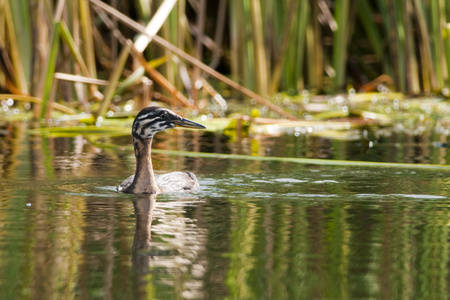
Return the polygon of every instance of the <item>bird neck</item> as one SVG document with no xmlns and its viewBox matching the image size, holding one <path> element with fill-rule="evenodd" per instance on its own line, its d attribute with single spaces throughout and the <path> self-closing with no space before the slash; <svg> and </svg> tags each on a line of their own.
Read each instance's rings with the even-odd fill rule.
<svg viewBox="0 0 450 300">
<path fill-rule="evenodd" d="M 138 140 L 140 139 L 133 138 L 134 147 L 136 159 L 136 171 L 134 179 L 132 184 L 130 187 L 134 193 L 139 194 L 143 193 L 150 194 L 162 193 L 156 182 L 153 170 L 151 156 L 151 149 L 152 139 Z"/>
</svg>

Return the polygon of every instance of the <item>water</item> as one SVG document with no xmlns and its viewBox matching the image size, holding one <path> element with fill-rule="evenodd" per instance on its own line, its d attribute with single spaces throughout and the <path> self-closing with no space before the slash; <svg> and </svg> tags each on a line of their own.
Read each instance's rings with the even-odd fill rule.
<svg viewBox="0 0 450 300">
<path fill-rule="evenodd" d="M 0 140 L 0 299 L 401 299 L 446 299 L 450 291 L 449 282 L 450 170 L 443 168 L 437 169 L 323 166 L 288 162 L 192 157 L 159 153 L 154 154 L 154 167 L 161 171 L 190 170 L 198 175 L 203 190 L 195 194 L 172 194 L 153 197 L 119 194 L 114 187 L 135 170 L 129 137 L 103 137 L 94 141 L 86 136 L 56 138 L 27 134 L 22 126 L 17 126 Z M 256 146 L 253 140 L 227 141 L 225 136 L 175 131 L 159 134 L 154 147 L 193 151 L 251 154 L 253 150 L 272 156 L 302 156 L 294 153 L 301 151 L 309 158 L 325 154 L 335 158 L 351 158 L 355 153 L 363 160 L 393 161 L 391 150 L 377 148 L 367 154 L 357 150 L 358 142 L 344 144 L 324 139 L 320 140 L 325 147 L 299 148 L 312 142 L 304 137 L 262 138 Z M 393 146 L 401 163 L 420 157 L 429 162 L 449 161 L 448 149 L 424 141 L 411 145 L 415 152 L 406 146 Z"/>
</svg>

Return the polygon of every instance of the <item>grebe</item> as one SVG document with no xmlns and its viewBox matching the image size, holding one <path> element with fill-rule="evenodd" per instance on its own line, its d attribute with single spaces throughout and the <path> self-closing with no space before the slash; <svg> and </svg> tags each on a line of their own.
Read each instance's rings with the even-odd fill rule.
<svg viewBox="0 0 450 300">
<path fill-rule="evenodd" d="M 140 111 L 133 122 L 132 133 L 134 148 L 136 159 L 136 173 L 123 181 L 118 188 L 119 192 L 134 194 L 151 194 L 181 192 L 196 192 L 199 188 L 199 183 L 195 175 L 191 172 L 176 172 L 160 175 L 155 175 L 153 171 L 151 156 L 151 146 L 154 135 L 160 131 L 176 127 L 176 126 L 190 128 L 203 129 L 207 128 L 202 125 L 186 119 L 165 108 L 154 106 L 150 106 Z"/>
</svg>

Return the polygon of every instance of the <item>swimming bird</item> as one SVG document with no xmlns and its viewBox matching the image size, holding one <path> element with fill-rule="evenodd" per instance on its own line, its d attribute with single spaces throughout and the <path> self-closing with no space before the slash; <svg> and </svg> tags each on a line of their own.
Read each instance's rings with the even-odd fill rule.
<svg viewBox="0 0 450 300">
<path fill-rule="evenodd" d="M 180 116 L 168 109 L 156 106 L 151 106 L 145 108 L 138 113 L 132 125 L 132 135 L 136 160 L 136 170 L 135 174 L 126 179 L 118 188 L 119 192 L 134 194 L 152 194 L 178 192 L 196 192 L 199 188 L 199 183 L 195 175 L 191 172 L 176 172 L 160 175 L 155 175 L 153 170 L 151 156 L 151 146 L 153 138 L 157 132 L 176 127 L 176 126 L 190 128 L 202 129 L 207 128 L 202 125 L 186 119 Z"/>
</svg>

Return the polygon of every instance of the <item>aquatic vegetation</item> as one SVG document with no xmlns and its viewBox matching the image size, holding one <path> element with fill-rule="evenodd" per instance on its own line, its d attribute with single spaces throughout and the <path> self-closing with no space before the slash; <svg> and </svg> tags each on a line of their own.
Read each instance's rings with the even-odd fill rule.
<svg viewBox="0 0 450 300">
<path fill-rule="evenodd" d="M 123 112 L 128 105 L 136 112 L 153 100 L 164 102 L 173 108 L 184 108 L 190 112 L 211 113 L 222 117 L 230 107 L 228 101 L 245 97 L 251 99 L 250 105 L 257 104 L 264 117 L 266 108 L 281 117 L 292 120 L 302 119 L 303 108 L 311 107 L 314 103 L 304 103 L 295 110 L 295 104 L 277 103 L 276 96 L 279 92 L 296 95 L 350 92 L 397 91 L 407 96 L 429 94 L 448 95 L 450 57 L 449 28 L 449 6 L 445 1 L 375 2 L 360 1 L 354 6 L 347 0 L 333 1 L 220 1 L 214 2 L 202 1 L 195 5 L 186 1 L 137 1 L 138 5 L 112 2 L 111 6 L 99 0 L 81 1 L 57 1 L 55 6 L 42 0 L 32 9 L 32 1 L 2 1 L 1 23 L 6 25 L 0 35 L 2 54 L 0 88 L 9 94 L 9 98 L 31 106 L 34 117 L 51 118 L 53 110 L 63 110 L 67 114 L 84 112 L 103 118 L 110 112 Z"/>
</svg>

